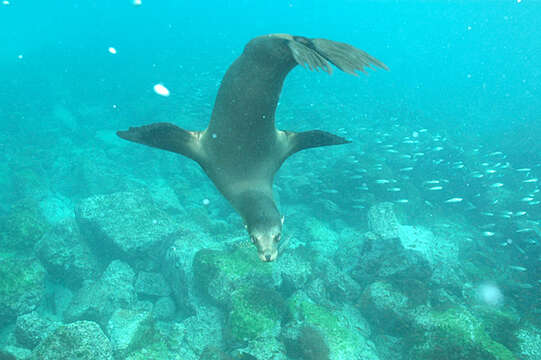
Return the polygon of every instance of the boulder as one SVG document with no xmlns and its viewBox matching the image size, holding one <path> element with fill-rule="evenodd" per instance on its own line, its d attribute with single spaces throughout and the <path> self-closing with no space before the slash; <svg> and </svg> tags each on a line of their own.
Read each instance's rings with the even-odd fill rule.
<svg viewBox="0 0 541 360">
<path fill-rule="evenodd" d="M 6 250 L 10 250 L 26 252 L 33 247 L 47 230 L 49 226 L 41 213 L 37 207 L 37 204 L 32 201 L 19 201 L 9 209 L 8 215 L 4 218 L 0 218 L 0 248 Z"/>
<path fill-rule="evenodd" d="M 146 269 L 158 266 L 153 262 L 160 258 L 167 241 L 171 241 L 173 234 L 178 231 L 178 224 L 166 213 L 154 204 L 151 197 L 143 192 L 120 192 L 111 194 L 92 196 L 81 201 L 76 206 L 75 213 L 82 234 L 100 254 L 104 258 L 108 259 L 119 258 L 129 262 L 138 268 Z"/>
<path fill-rule="evenodd" d="M 331 301 L 339 303 L 350 302 L 358 299 L 361 293 L 361 286 L 355 281 L 345 272 L 340 270 L 338 267 L 328 260 L 323 260 L 320 266 L 315 265 L 315 267 L 323 270 L 318 277 L 322 278 L 328 295 Z"/>
<path fill-rule="evenodd" d="M 373 327 L 393 336 L 404 336 L 409 331 L 414 328 L 414 322 L 411 313 L 411 306 L 408 298 L 389 283 L 379 281 L 371 284 L 364 290 L 360 302 L 360 310 Z"/>
<path fill-rule="evenodd" d="M 517 330 L 518 346 L 519 350 L 524 360 L 536 360 L 541 359 L 541 330 L 529 324 L 528 324 Z"/>
<path fill-rule="evenodd" d="M 65 321 L 90 320 L 95 321 L 105 326 L 114 311 L 121 308 L 128 309 L 134 306 L 136 301 L 136 296 L 134 286 L 135 274 L 129 265 L 118 260 L 114 260 L 107 268 L 101 277 L 98 281 L 88 281 L 84 283 L 82 287 L 73 298 L 69 306 L 64 313 Z"/>
<path fill-rule="evenodd" d="M 242 286 L 231 293 L 230 309 L 225 331 L 228 342 L 232 344 L 240 344 L 245 345 L 260 337 L 274 337 L 278 335 L 280 331 L 280 322 L 286 311 L 286 305 L 280 294 L 271 288 L 267 288 L 260 286 Z"/>
<path fill-rule="evenodd" d="M 224 251 L 205 249 L 198 251 L 194 258 L 193 265 L 194 283 L 199 291 L 215 303 L 223 307 L 227 307 L 230 301 L 232 292 L 240 287 L 253 285 L 262 286 L 273 283 L 272 276 L 272 267 L 268 264 L 261 261 L 257 256 L 254 248 L 239 248 L 233 251 Z"/>
<path fill-rule="evenodd" d="M 11 345 L 7 345 L 0 348 L 0 359 L 5 360 L 26 360 L 31 354 L 31 350 Z"/>
<path fill-rule="evenodd" d="M 384 202 L 373 205 L 369 208 L 367 216 L 368 216 L 368 224 L 369 230 L 384 239 L 395 238 L 399 236 L 398 232 L 399 222 L 394 212 L 394 204 L 389 202 Z"/>
<path fill-rule="evenodd" d="M 17 340 L 17 343 L 28 349 L 32 349 L 36 346 L 60 325 L 60 323 L 51 321 L 38 315 L 36 311 L 17 317 L 14 333 Z"/>
<path fill-rule="evenodd" d="M 191 316 L 186 319 L 181 323 L 184 335 L 183 344 L 179 347 L 192 349 L 196 354 L 201 354 L 207 346 L 223 347 L 223 329 L 224 317 L 222 312 L 217 308 L 210 306 L 199 306 L 197 309 L 197 315 Z"/>
<path fill-rule="evenodd" d="M 468 310 L 461 308 L 451 308 L 443 312 L 433 312 L 428 323 L 424 325 L 425 331 L 422 341 L 412 348 L 410 356 L 415 359 L 424 360 L 440 359 L 457 360 L 467 359 L 470 360 L 515 360 L 517 359 L 509 349 L 500 343 L 494 341 L 485 330 L 485 324 L 481 321 L 473 316 Z"/>
<path fill-rule="evenodd" d="M 167 321 L 173 319 L 176 312 L 176 305 L 174 301 L 171 297 L 160 297 L 156 302 L 153 307 L 152 312 L 153 318 L 159 320 Z"/>
<path fill-rule="evenodd" d="M 61 326 L 58 328 L 37 346 L 32 353 L 29 360 L 46 360 L 50 359 L 61 360 L 113 360 L 113 352 L 109 341 L 97 323 L 89 321 L 78 321 L 73 323 Z"/>
<path fill-rule="evenodd" d="M 279 256 L 273 271 L 280 275 L 280 287 L 282 292 L 289 295 L 303 288 L 309 281 L 313 277 L 311 264 L 305 255 L 306 251 L 305 247 L 298 247 Z"/>
<path fill-rule="evenodd" d="M 247 345 L 241 348 L 237 349 L 233 352 L 233 358 L 260 360 L 288 360 L 284 344 L 275 337 L 271 336 L 263 336 L 250 340 Z M 302 358 L 308 360 L 308 358 Z"/>
<path fill-rule="evenodd" d="M 78 226 L 74 219 L 69 218 L 60 222 L 44 234 L 37 244 L 35 248 L 37 255 L 48 272 L 54 279 L 69 286 L 77 287 L 85 280 L 96 279 L 102 270 L 96 258 L 88 246 L 81 237 Z"/>
<path fill-rule="evenodd" d="M 137 274 L 137 277 L 135 283 L 135 289 L 138 295 L 145 297 L 149 297 L 153 298 L 170 296 L 171 290 L 169 286 L 165 280 L 162 274 L 154 272 L 148 272 L 142 271 Z"/>
<path fill-rule="evenodd" d="M 2 253 L 0 256 L 0 327 L 15 320 L 17 316 L 31 312 L 36 309 L 43 300 L 45 296 L 45 281 L 46 271 L 35 257 L 24 256 L 20 256 L 10 253 Z"/>
<path fill-rule="evenodd" d="M 111 342 L 113 352 L 116 358 L 124 359 L 129 353 L 141 348 L 148 344 L 152 330 L 152 321 L 150 312 L 139 312 L 132 310 L 122 309 L 118 309 L 112 315 L 107 325 L 107 333 Z"/>
<path fill-rule="evenodd" d="M 287 302 L 291 320 L 285 327 L 291 326 L 297 323 L 314 328 L 318 335 L 315 339 L 319 342 L 322 337 L 329 350 L 328 360 L 335 360 L 344 359 L 353 360 L 379 360 L 374 344 L 369 340 L 367 330 L 359 327 L 364 327 L 366 322 L 358 322 L 351 318 L 350 308 L 344 312 L 339 310 L 332 310 L 327 307 L 313 303 L 308 297 L 301 292 L 298 292 L 290 297 Z M 307 341 L 290 335 L 290 341 L 297 342 Z M 281 336 L 288 336 L 284 331 Z M 312 344 L 311 346 L 319 346 L 319 344 Z"/>
</svg>

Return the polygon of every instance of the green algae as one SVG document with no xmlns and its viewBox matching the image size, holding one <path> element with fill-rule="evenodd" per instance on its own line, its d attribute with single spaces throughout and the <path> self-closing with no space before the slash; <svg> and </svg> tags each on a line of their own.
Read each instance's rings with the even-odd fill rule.
<svg viewBox="0 0 541 360">
<path fill-rule="evenodd" d="M 17 256 L 12 253 L 3 253 L 0 257 L 0 303 L 4 303 L 13 301 L 27 293 L 37 290 L 43 290 L 44 286 L 44 280 L 46 272 L 37 259 L 30 257 L 21 257 Z"/>
<path fill-rule="evenodd" d="M 199 288 L 206 294 L 206 289 L 210 282 L 220 274 L 232 281 L 236 281 L 249 276 L 259 275 L 270 276 L 272 268 L 268 264 L 261 261 L 258 258 L 253 252 L 249 252 L 248 249 L 240 248 L 232 252 L 229 252 L 207 249 L 200 250 L 195 256 L 193 264 L 195 282 Z"/>
<path fill-rule="evenodd" d="M 508 348 L 492 339 L 486 331 L 483 322 L 477 319 L 470 313 L 465 310 L 453 308 L 444 312 L 438 313 L 432 313 L 433 327 L 426 335 L 426 340 L 421 347 L 417 347 L 414 351 L 414 358 L 421 360 L 430 359 L 453 360 L 465 359 L 474 360 L 516 360 L 516 358 Z"/>
<path fill-rule="evenodd" d="M 231 310 L 228 323 L 228 333 L 232 342 L 248 341 L 256 338 L 259 336 L 272 332 L 279 326 L 281 319 L 285 313 L 286 309 L 285 303 L 279 294 L 275 291 L 271 289 L 252 287 L 242 287 L 231 294 Z"/>
<path fill-rule="evenodd" d="M 342 353 L 346 354 L 354 351 L 361 344 L 365 344 L 365 339 L 358 333 L 344 325 L 340 319 L 331 309 L 314 303 L 302 297 L 297 294 L 291 297 L 288 302 L 288 308 L 290 316 L 297 321 L 302 321 L 307 325 L 317 328 L 323 333 L 328 343 L 331 353 L 337 354 Z M 372 358 L 368 348 L 365 348 L 367 359 Z"/>
<path fill-rule="evenodd" d="M 48 229 L 48 225 L 45 219 L 35 204 L 23 202 L 12 207 L 8 216 L 1 221 L 0 228 L 2 234 L 0 237 L 0 246 L 2 249 L 15 250 L 25 250 L 33 247 Z"/>
</svg>

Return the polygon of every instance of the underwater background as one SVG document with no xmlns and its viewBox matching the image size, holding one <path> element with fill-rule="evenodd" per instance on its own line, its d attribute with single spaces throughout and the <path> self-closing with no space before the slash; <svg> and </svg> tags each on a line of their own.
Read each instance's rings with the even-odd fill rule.
<svg viewBox="0 0 541 360">
<path fill-rule="evenodd" d="M 541 360 L 541 49 L 541 2 L 536 0 L 476 1 L 129 1 L 40 1 L 2 0 L 0 8 L 0 359 L 328 359 L 367 360 L 436 359 Z M 278 128 L 296 131 L 321 129 L 352 139 L 351 145 L 306 150 L 288 159 L 275 177 L 275 195 L 285 218 L 282 249 L 276 262 L 261 263 L 240 219 L 195 162 L 174 154 L 129 143 L 116 137 L 116 130 L 165 120 L 192 131 L 206 128 L 221 78 L 251 38 L 268 33 L 287 33 L 346 42 L 372 54 L 390 68 L 355 77 L 336 71 L 330 76 L 296 67 L 286 79 L 276 115 Z"/>
</svg>

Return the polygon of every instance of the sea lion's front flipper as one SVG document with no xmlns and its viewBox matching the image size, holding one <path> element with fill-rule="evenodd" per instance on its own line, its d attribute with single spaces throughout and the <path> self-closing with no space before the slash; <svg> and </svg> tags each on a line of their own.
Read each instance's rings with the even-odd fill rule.
<svg viewBox="0 0 541 360">
<path fill-rule="evenodd" d="M 123 139 L 149 146 L 181 154 L 198 162 L 201 160 L 201 153 L 199 143 L 199 132 L 194 132 L 185 130 L 171 123 L 153 123 L 153 124 L 137 127 L 131 127 L 125 131 L 117 131 L 117 135 Z"/>
<path fill-rule="evenodd" d="M 299 151 L 310 148 L 325 146 L 345 144 L 352 142 L 342 137 L 328 132 L 317 130 L 311 130 L 313 131 L 299 132 L 292 132 L 286 131 L 288 142 L 288 149 L 283 159 L 284 160 L 291 155 Z"/>
</svg>

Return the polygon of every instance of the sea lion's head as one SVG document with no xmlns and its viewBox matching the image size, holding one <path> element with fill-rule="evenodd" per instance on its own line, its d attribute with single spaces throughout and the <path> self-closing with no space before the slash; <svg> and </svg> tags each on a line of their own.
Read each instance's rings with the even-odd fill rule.
<svg viewBox="0 0 541 360">
<path fill-rule="evenodd" d="M 249 229 L 250 239 L 257 249 L 259 258 L 263 261 L 268 262 L 274 261 L 278 255 L 278 245 L 281 239 L 282 223 L 280 220 L 278 223 L 253 226 Z"/>
<path fill-rule="evenodd" d="M 235 200 L 236 208 L 243 217 L 244 222 L 252 242 L 256 247 L 260 259 L 265 262 L 270 262 L 275 260 L 278 255 L 278 247 L 281 237 L 283 219 L 278 210 L 270 192 L 256 191 L 246 191 L 238 195 Z"/>
</svg>

